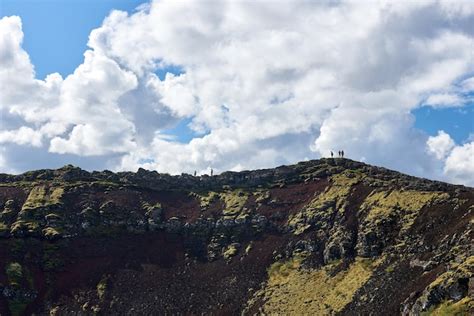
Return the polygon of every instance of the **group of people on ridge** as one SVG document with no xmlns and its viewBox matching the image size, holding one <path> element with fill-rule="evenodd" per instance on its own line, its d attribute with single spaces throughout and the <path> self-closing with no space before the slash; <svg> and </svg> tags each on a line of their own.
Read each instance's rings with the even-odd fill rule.
<svg viewBox="0 0 474 316">
<path fill-rule="evenodd" d="M 340 151 L 338 151 L 338 157 L 343 158 L 344 158 L 344 151 L 342 150 Z M 331 154 L 331 158 L 333 158 L 334 155 L 332 150 L 330 153 Z"/>
<path fill-rule="evenodd" d="M 213 169 L 211 169 L 210 174 L 212 177 L 213 175 Z M 195 178 L 197 176 L 197 172 L 195 169 L 194 174 Z"/>
</svg>

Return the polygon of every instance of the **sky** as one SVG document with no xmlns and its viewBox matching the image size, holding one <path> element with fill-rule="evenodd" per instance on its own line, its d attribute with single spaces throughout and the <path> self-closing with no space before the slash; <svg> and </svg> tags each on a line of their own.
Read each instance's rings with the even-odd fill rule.
<svg viewBox="0 0 474 316">
<path fill-rule="evenodd" d="M 55 168 L 71 163 L 89 170 L 135 170 L 140 167 L 173 174 L 233 170 L 265 168 L 328 156 L 330 152 L 344 149 L 347 157 L 421 177 L 474 186 L 474 13 L 474 1 L 429 1 L 208 1 L 70 0 L 0 0 L 0 172 L 17 173 L 40 168 Z"/>
</svg>

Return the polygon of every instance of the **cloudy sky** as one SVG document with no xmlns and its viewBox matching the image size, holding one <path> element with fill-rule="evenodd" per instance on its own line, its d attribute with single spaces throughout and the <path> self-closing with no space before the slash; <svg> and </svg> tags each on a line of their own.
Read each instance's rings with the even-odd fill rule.
<svg viewBox="0 0 474 316">
<path fill-rule="evenodd" d="M 70 0 L 0 0 L 0 172 L 16 173 L 39 168 L 54 168 L 71 163 L 86 169 L 135 170 L 142 167 L 172 174 L 246 169 L 269 167 L 328 156 L 330 151 L 344 149 L 347 157 L 423 177 L 474 186 L 474 1 L 212 1 L 167 0 L 147 2 L 135 0 Z"/>
</svg>

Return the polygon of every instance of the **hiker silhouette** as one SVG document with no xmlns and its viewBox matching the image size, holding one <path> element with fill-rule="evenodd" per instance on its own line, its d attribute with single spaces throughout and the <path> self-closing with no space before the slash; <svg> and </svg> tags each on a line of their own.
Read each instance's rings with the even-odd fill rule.
<svg viewBox="0 0 474 316">
<path fill-rule="evenodd" d="M 344 151 L 342 149 L 341 153 L 341 157 L 344 158 Z"/>
<path fill-rule="evenodd" d="M 330 152 L 331 158 L 333 158 L 333 152 L 332 151 Z"/>
<path fill-rule="evenodd" d="M 211 176 L 213 176 L 213 169 L 211 169 Z"/>
</svg>

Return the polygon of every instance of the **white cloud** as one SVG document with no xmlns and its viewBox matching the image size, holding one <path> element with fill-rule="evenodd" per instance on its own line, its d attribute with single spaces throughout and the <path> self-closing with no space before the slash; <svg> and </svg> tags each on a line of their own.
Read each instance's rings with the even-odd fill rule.
<svg viewBox="0 0 474 316">
<path fill-rule="evenodd" d="M 8 130 L 0 131 L 0 144 L 5 143 L 15 143 L 21 145 L 29 145 L 39 147 L 42 145 L 42 137 L 41 133 L 32 129 L 28 127 L 23 126 L 16 130 Z"/>
<path fill-rule="evenodd" d="M 0 19 L 0 82 L 7 92 L 0 96 L 7 128 L 0 127 L 0 133 L 11 133 L 24 127 L 39 135 L 43 149 L 55 153 L 86 156 L 103 155 L 107 165 L 114 164 L 115 169 L 134 169 L 141 166 L 171 173 L 268 167 L 328 154 L 330 150 L 344 149 L 349 156 L 421 176 L 450 180 L 457 171 L 451 167 L 444 170 L 438 166 L 456 151 L 443 133 L 430 138 L 413 127 L 414 117 L 409 113 L 425 101 L 435 107 L 465 104 L 463 93 L 472 86 L 467 76 L 473 69 L 472 53 L 474 30 L 470 26 L 474 20 L 474 1 L 380 1 L 376 2 L 344 1 L 333 3 L 296 1 L 276 4 L 266 1 L 224 1 L 205 6 L 201 2 L 164 0 L 152 2 L 132 14 L 114 11 L 91 33 L 84 61 L 75 72 L 64 79 L 56 73 L 43 80 L 35 79 L 33 66 L 21 45 L 23 35 L 19 17 Z M 188 143 L 164 137 L 162 133 L 184 118 L 191 122 L 187 125 L 197 136 Z M 167 74 L 162 80 L 154 72 L 171 67 L 183 69 L 180 75 Z M 10 141 L 21 145 L 21 138 L 10 137 Z"/>
<path fill-rule="evenodd" d="M 155 76 L 151 76 L 147 84 L 156 93 L 157 97 L 162 104 L 168 108 L 169 108 L 172 113 L 179 117 L 189 117 L 197 113 L 195 97 L 191 87 L 186 77 L 186 74 L 176 76 L 170 73 L 167 73 L 166 78 L 162 81 Z"/>
<path fill-rule="evenodd" d="M 458 106 L 462 106 L 464 102 L 463 98 L 458 95 L 449 93 L 443 93 L 439 94 L 434 94 L 429 96 L 426 102 L 426 104 L 432 106 L 436 108 L 449 107 Z"/>
<path fill-rule="evenodd" d="M 447 157 L 444 169 L 444 171 L 447 176 L 453 183 L 464 184 L 474 186 L 474 142 L 470 142 L 465 144 L 461 146 L 457 146 L 453 149 L 448 157 Z"/>
<path fill-rule="evenodd" d="M 438 136 L 430 136 L 427 141 L 427 146 L 430 153 L 434 154 L 437 159 L 445 159 L 447 156 L 455 146 L 455 142 L 450 136 L 450 135 L 445 132 L 441 130 L 442 131 L 438 131 Z"/>
<path fill-rule="evenodd" d="M 462 145 L 456 145 L 454 141 L 450 136 L 450 135 L 443 131 L 438 131 L 438 136 L 429 137 L 427 143 L 427 148 L 429 152 L 442 162 L 445 179 L 453 183 L 460 184 L 465 184 L 474 186 L 474 142 L 471 141 Z"/>
<path fill-rule="evenodd" d="M 463 92 L 469 92 L 474 91 L 474 77 L 469 77 L 471 78 L 466 79 L 463 81 L 462 81 L 461 85 Z"/>
</svg>

